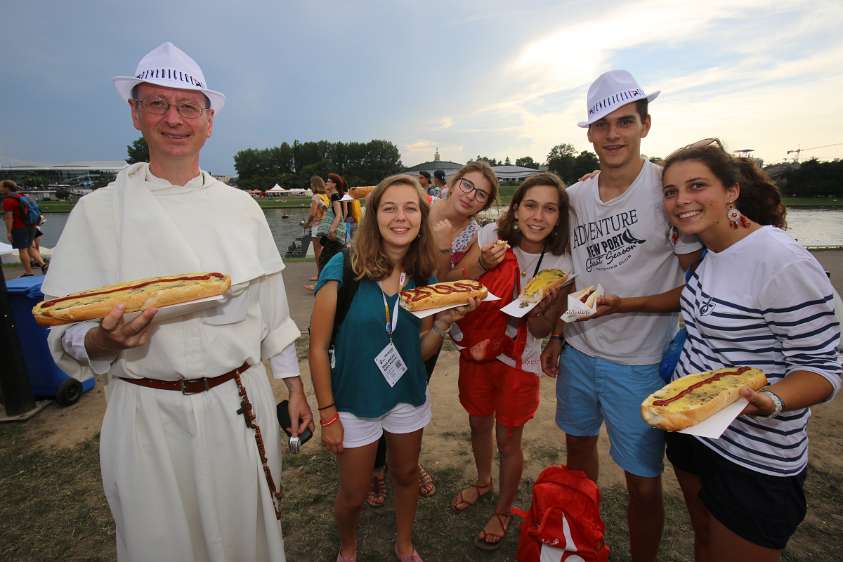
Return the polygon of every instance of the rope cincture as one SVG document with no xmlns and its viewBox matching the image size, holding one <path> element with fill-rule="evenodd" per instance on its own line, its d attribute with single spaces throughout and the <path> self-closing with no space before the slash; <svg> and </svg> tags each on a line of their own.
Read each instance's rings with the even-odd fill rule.
<svg viewBox="0 0 843 562">
<path fill-rule="evenodd" d="M 257 446 L 261 462 L 266 479 L 273 501 L 273 506 L 277 520 L 281 521 L 281 513 L 280 504 L 283 497 L 283 489 L 280 485 L 276 488 L 273 476 L 269 467 L 260 427 L 256 422 L 256 417 L 253 406 L 249 399 L 241 380 L 240 375 L 236 374 L 234 378 L 241 400 L 241 409 L 237 412 L 243 415 L 246 426 L 254 430 L 255 441 Z"/>
</svg>

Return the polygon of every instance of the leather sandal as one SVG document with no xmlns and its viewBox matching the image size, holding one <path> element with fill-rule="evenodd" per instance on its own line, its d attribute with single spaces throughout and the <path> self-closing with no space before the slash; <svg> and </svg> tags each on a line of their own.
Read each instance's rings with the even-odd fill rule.
<svg viewBox="0 0 843 562">
<path fill-rule="evenodd" d="M 502 533 L 495 533 L 486 531 L 485 528 L 480 531 L 480 535 L 475 539 L 474 543 L 477 548 L 487 551 L 493 551 L 499 548 L 508 531 L 512 518 L 511 514 L 495 512 L 489 521 L 496 519 L 502 530 Z"/>
<path fill-rule="evenodd" d="M 387 493 L 387 489 L 385 480 L 386 476 L 386 471 L 385 467 L 383 471 L 377 470 L 373 471 L 370 482 L 370 489 L 366 501 L 369 506 L 373 508 L 380 508 L 385 504 Z"/>
<path fill-rule="evenodd" d="M 432 497 L 436 492 L 436 487 L 430 474 L 421 464 L 418 465 L 419 471 L 419 493 L 421 497 Z"/>
<path fill-rule="evenodd" d="M 473 484 L 468 488 L 459 491 L 457 495 L 452 501 L 451 506 L 452 510 L 456 513 L 461 513 L 475 504 L 482 497 L 492 491 L 493 481 L 491 478 L 486 485 Z M 468 500 L 463 493 L 473 488 L 475 490 L 476 498 L 472 501 Z"/>
</svg>

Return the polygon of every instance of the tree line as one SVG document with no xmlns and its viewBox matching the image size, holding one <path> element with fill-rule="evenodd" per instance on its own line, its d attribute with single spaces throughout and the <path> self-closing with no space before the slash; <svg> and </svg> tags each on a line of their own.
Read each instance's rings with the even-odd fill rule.
<svg viewBox="0 0 843 562">
<path fill-rule="evenodd" d="M 307 186 L 311 175 L 323 176 L 332 171 L 344 176 L 350 185 L 372 185 L 389 175 L 400 172 L 403 168 L 398 149 L 393 143 L 383 140 L 374 140 L 367 142 L 335 143 L 324 141 L 283 143 L 277 147 L 262 149 L 247 149 L 239 151 L 234 158 L 241 188 L 268 189 L 277 182 L 287 186 Z M 843 196 L 843 161 L 838 159 L 826 162 L 811 159 L 774 174 L 774 178 L 785 196 L 810 197 Z M 577 151 L 573 145 L 565 143 L 551 147 L 543 166 L 561 177 L 569 186 L 585 174 L 599 168 L 599 159 L 589 150 Z M 142 136 L 127 147 L 129 163 L 148 160 L 148 148 Z M 528 155 L 515 160 L 515 166 L 539 169 L 541 164 Z M 475 160 L 483 160 L 494 166 L 512 164 L 508 156 L 502 161 L 478 154 Z M 25 178 L 25 183 L 40 185 L 36 178 Z"/>
<path fill-rule="evenodd" d="M 291 144 L 284 142 L 279 146 L 262 149 L 249 148 L 237 152 L 233 158 L 240 188 L 267 190 L 277 183 L 289 187 L 307 187 L 311 176 L 317 175 L 323 177 L 331 172 L 341 174 L 349 185 L 371 185 L 392 174 L 399 173 L 403 168 L 398 147 L 389 141 L 376 139 L 364 142 L 295 141 Z"/>
<path fill-rule="evenodd" d="M 813 197 L 843 196 L 843 160 L 836 159 L 832 161 L 821 162 L 816 159 L 811 159 L 793 167 L 784 173 L 779 182 L 783 194 L 787 196 Z"/>
</svg>

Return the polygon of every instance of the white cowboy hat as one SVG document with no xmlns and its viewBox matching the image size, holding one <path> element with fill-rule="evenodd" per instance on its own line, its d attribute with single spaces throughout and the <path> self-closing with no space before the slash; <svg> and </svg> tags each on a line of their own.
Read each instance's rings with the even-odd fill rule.
<svg viewBox="0 0 843 562">
<path fill-rule="evenodd" d="M 115 76 L 112 80 L 119 95 L 126 101 L 130 100 L 132 90 L 137 84 L 148 83 L 166 87 L 200 91 L 209 98 L 211 107 L 216 113 L 223 107 L 225 99 L 224 94 L 207 88 L 204 75 L 200 67 L 190 56 L 170 42 L 165 42 L 148 53 L 139 62 L 134 76 Z"/>
<path fill-rule="evenodd" d="M 587 120 L 577 123 L 579 127 L 586 128 L 624 105 L 643 99 L 651 102 L 659 95 L 660 90 L 647 95 L 628 71 L 622 70 L 612 70 L 601 75 L 589 87 L 587 97 Z"/>
</svg>

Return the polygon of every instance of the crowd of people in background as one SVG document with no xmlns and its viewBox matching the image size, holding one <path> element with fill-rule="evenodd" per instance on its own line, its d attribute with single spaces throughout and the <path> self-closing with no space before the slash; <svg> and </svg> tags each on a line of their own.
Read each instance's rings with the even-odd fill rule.
<svg viewBox="0 0 843 562">
<path fill-rule="evenodd" d="M 154 307 L 132 318 L 118 305 L 103 319 L 54 328 L 49 346 L 59 366 L 74 376 L 108 375 L 111 381 L 100 446 L 104 488 L 116 525 L 120 560 L 285 560 L 281 521 L 281 436 L 268 375 L 283 379 L 289 395 L 290 434 L 296 437 L 320 423 L 322 444 L 337 457 L 339 480 L 333 511 L 339 536 L 337 562 L 357 561 L 361 508 L 384 505 L 388 473 L 395 494 L 395 556 L 403 562 L 421 562 L 412 531 L 419 497 L 436 494 L 434 478 L 419 464 L 424 429 L 433 418 L 429 386 L 443 342 L 449 337 L 459 351 L 459 401 L 466 413 L 476 477 L 449 502 L 454 513 L 465 512 L 498 488 L 494 506 L 473 541 L 479 549 L 496 550 L 507 535 L 523 470 L 522 430 L 537 413 L 542 373 L 556 378 L 556 423 L 564 434 L 568 466 L 598 481 L 597 436 L 605 421 L 612 460 L 625 471 L 631 560 L 655 561 L 664 523 L 662 480 L 665 440 L 692 521 L 696 561 L 776 561 L 805 514 L 809 406 L 834 398 L 841 385 L 841 368 L 836 352 L 840 339 L 829 280 L 813 256 L 782 232 L 786 214 L 777 188 L 751 160 L 731 156 L 715 138 L 674 151 L 660 167 L 641 157 L 641 143 L 652 127 L 649 96 L 626 70 L 603 73 L 589 88 L 583 129 L 599 158 L 599 171 L 568 187 L 553 173 L 539 172 L 522 182 L 496 220 L 483 226 L 477 217 L 498 199 L 499 181 L 486 162 L 469 162 L 448 179 L 443 170 L 384 178 L 367 198 L 365 213 L 345 196 L 349 186 L 337 172 L 310 179 L 313 195 L 306 221 L 317 259 L 308 356 L 316 403 L 312 413 L 304 392 L 294 342 L 301 334 L 289 315 L 280 257 L 260 208 L 248 194 L 227 187 L 199 168 L 199 155 L 226 97 L 208 88 L 197 62 L 169 42 L 142 58 L 134 75 L 114 77 L 115 86 L 149 145 L 150 159 L 121 171 L 114 183 L 81 199 L 69 217 L 43 288 L 47 298 L 130 279 L 210 269 L 231 275 L 229 297 L 219 306 L 156 325 Z M 665 384 L 658 367 L 675 331 L 680 310 L 688 335 L 670 379 L 727 366 L 752 365 L 764 369 L 770 384 L 762 390 L 741 389 L 748 404 L 719 439 L 665 433 L 645 425 L 639 412 L 642 400 Z M 443 280 L 477 279 L 500 299 L 469 302 L 421 319 L 399 306 L 399 292 Z M 30 275 L 32 261 L 47 271 L 15 184 L 2 182 L 6 233 Z M 573 283 L 549 291 L 522 319 L 502 311 L 536 275 L 551 268 L 576 275 Z M 571 291 L 591 285 L 604 287 L 594 317 L 568 324 L 560 319 Z"/>
</svg>

